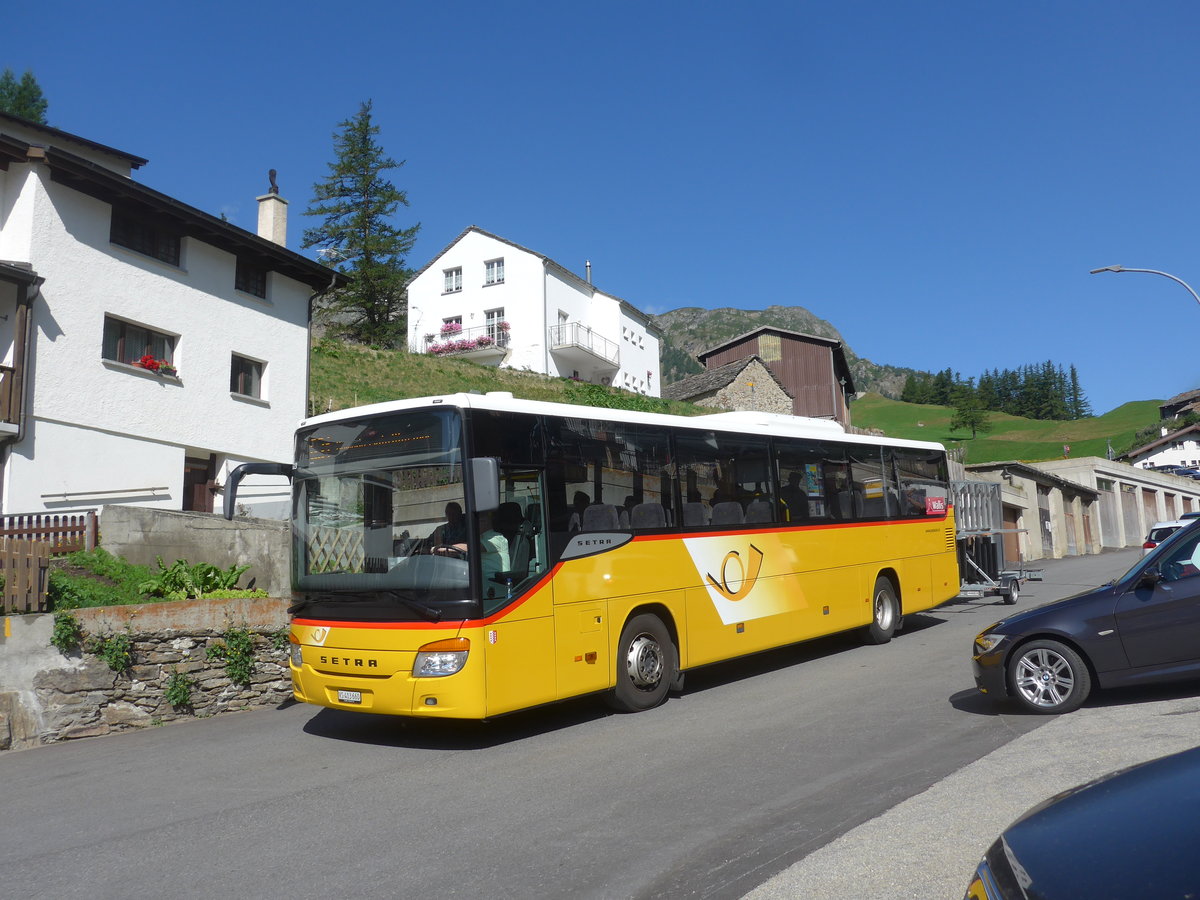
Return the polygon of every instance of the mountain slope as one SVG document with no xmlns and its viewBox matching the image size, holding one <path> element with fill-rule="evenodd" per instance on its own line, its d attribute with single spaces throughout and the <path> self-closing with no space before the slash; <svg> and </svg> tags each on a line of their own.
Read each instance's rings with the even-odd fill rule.
<svg viewBox="0 0 1200 900">
<path fill-rule="evenodd" d="M 841 335 L 833 325 L 802 307 L 771 306 L 763 310 L 748 310 L 731 308 L 705 309 L 690 307 L 675 309 L 653 317 L 654 324 L 664 332 L 661 355 L 662 383 L 669 384 L 703 370 L 696 360 L 696 355 L 742 334 L 768 326 L 841 341 L 858 392 L 874 391 L 888 397 L 899 397 L 907 378 L 914 370 L 877 364 L 857 356 L 846 344 Z"/>
</svg>

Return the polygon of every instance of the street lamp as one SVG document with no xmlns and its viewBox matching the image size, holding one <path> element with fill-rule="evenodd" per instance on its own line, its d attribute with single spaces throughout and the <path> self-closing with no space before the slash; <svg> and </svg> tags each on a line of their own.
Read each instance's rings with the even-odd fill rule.
<svg viewBox="0 0 1200 900">
<path fill-rule="evenodd" d="M 1116 273 L 1125 272 L 1136 272 L 1160 275 L 1176 282 L 1185 288 L 1200 305 L 1200 295 L 1194 290 L 1184 281 L 1178 277 L 1167 272 L 1156 270 L 1140 268 L 1128 268 L 1118 265 L 1114 265 L 1090 270 L 1090 274 L 1097 274 L 1105 272 L 1112 272 Z"/>
</svg>

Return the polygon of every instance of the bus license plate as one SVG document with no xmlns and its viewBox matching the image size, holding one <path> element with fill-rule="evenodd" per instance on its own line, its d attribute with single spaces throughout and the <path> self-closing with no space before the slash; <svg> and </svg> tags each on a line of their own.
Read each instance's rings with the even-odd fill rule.
<svg viewBox="0 0 1200 900">
<path fill-rule="evenodd" d="M 337 690 L 337 698 L 339 702 L 354 704 L 361 704 L 362 700 L 362 695 L 360 691 Z"/>
</svg>

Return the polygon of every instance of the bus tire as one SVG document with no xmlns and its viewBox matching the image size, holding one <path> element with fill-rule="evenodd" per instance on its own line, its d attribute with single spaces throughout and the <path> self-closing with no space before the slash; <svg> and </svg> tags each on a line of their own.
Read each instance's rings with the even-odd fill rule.
<svg viewBox="0 0 1200 900">
<path fill-rule="evenodd" d="M 616 673 L 615 686 L 607 698 L 609 706 L 621 712 L 637 712 L 652 708 L 664 702 L 671 687 L 678 677 L 678 652 L 667 628 L 658 616 L 645 613 L 633 617 L 626 624 L 622 631 L 616 656 Z"/>
<path fill-rule="evenodd" d="M 900 619 L 899 605 L 892 582 L 884 576 L 879 576 L 876 581 L 872 595 L 872 620 L 865 630 L 865 640 L 871 644 L 883 644 L 889 642 L 897 629 Z"/>
</svg>

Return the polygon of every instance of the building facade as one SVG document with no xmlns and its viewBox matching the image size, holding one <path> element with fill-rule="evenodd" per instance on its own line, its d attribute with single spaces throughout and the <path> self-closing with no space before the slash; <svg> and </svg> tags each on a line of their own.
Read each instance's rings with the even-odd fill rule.
<svg viewBox="0 0 1200 900">
<path fill-rule="evenodd" d="M 966 465 L 968 477 L 1001 483 L 1006 559 L 1015 562 L 1099 553 L 1106 548 L 1121 548 L 1141 545 L 1154 522 L 1174 520 L 1186 512 L 1200 511 L 1200 482 L 1174 474 L 1143 469 L 1121 462 L 1093 456 L 1029 463 L 1011 461 Z"/>
<path fill-rule="evenodd" d="M 422 268 L 408 286 L 409 349 L 414 352 L 464 358 L 483 364 L 513 368 L 613 386 L 652 396 L 659 396 L 659 347 L 661 334 L 647 316 L 625 301 L 595 289 L 588 277 L 583 279 L 547 257 L 471 225 Z"/>
<path fill-rule="evenodd" d="M 662 395 L 665 399 L 689 402 L 701 406 L 736 411 L 757 411 L 785 415 L 793 415 L 793 397 L 757 356 L 750 356 L 688 377 L 663 387 Z"/>
<path fill-rule="evenodd" d="M 750 356 L 757 356 L 772 372 L 792 397 L 792 414 L 816 418 L 830 418 L 850 428 L 849 398 L 854 395 L 854 386 L 842 344 L 835 340 L 764 326 L 699 354 L 698 359 L 707 369 L 714 369 Z"/>
<path fill-rule="evenodd" d="M 117 504 L 210 511 L 227 471 L 243 461 L 290 461 L 294 428 L 306 413 L 309 300 L 339 275 L 282 247 L 287 205 L 273 190 L 261 197 L 259 231 L 276 239 L 252 234 L 133 181 L 132 172 L 147 161 L 62 131 L 0 113 L 0 513 L 39 513 Z M 288 488 L 278 480 L 253 482 L 239 495 L 248 513 L 275 517 L 288 514 Z"/>
</svg>

